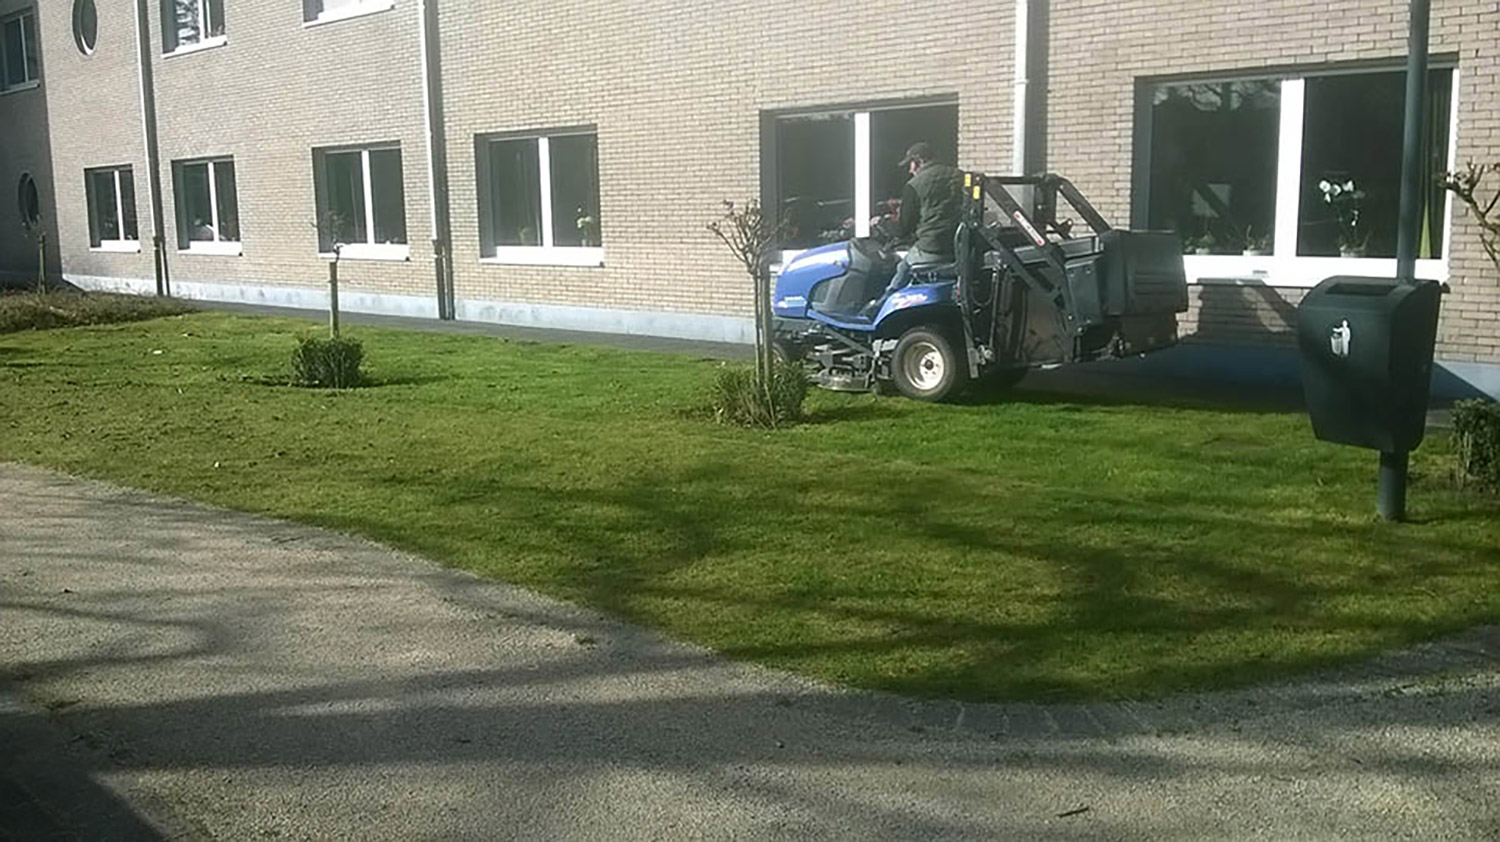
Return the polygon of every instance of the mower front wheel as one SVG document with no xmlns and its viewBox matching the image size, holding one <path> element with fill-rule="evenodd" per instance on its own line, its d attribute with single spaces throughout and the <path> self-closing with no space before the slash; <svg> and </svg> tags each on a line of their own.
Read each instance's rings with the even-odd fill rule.
<svg viewBox="0 0 1500 842">
<path fill-rule="evenodd" d="M 949 339 L 940 332 L 928 327 L 919 326 L 907 330 L 900 338 L 892 356 L 891 375 L 897 390 L 909 398 L 932 402 L 941 401 L 960 392 L 967 380 L 967 363 L 955 350 Z"/>
</svg>

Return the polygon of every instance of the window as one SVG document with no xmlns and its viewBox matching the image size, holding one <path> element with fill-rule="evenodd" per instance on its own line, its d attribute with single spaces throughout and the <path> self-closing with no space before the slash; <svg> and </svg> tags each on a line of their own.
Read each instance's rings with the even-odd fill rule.
<svg viewBox="0 0 1500 842">
<path fill-rule="evenodd" d="M 775 117 L 773 131 L 775 204 L 788 228 L 784 248 L 799 249 L 869 234 L 869 218 L 891 211 L 910 175 L 898 163 L 908 147 L 919 140 L 931 143 L 939 160 L 957 164 L 958 132 L 958 108 L 956 104 L 933 104 L 785 115 Z"/>
<path fill-rule="evenodd" d="M 133 171 L 129 166 L 85 170 L 85 175 L 91 246 L 96 249 L 110 251 L 139 251 Z"/>
<path fill-rule="evenodd" d="M 33 177 L 28 173 L 23 173 L 20 178 L 17 191 L 18 209 L 23 226 L 29 231 L 35 230 L 41 220 L 41 205 L 38 187 Z"/>
<path fill-rule="evenodd" d="M 167 54 L 215 46 L 225 42 L 223 0 L 162 0 L 164 50 Z"/>
<path fill-rule="evenodd" d="M 364 148 L 314 150 L 314 162 L 320 253 L 332 254 L 337 244 L 343 257 L 376 259 L 407 259 L 409 255 L 404 204 L 403 172 L 399 145 L 382 145 Z"/>
<path fill-rule="evenodd" d="M 0 91 L 36 86 L 40 77 L 38 46 L 34 14 L 29 10 L 0 20 Z"/>
<path fill-rule="evenodd" d="M 590 131 L 561 131 L 539 136 L 479 137 L 477 145 L 480 182 L 482 255 L 497 262 L 573 265 L 601 265 L 603 258 L 601 230 L 597 135 Z"/>
<path fill-rule="evenodd" d="M 83 55 L 90 55 L 94 52 L 97 39 L 97 11 L 93 0 L 75 0 L 73 7 L 73 32 L 76 46 Z"/>
<path fill-rule="evenodd" d="M 303 0 L 304 10 L 304 21 L 308 24 L 334 21 L 391 9 L 395 0 Z"/>
<path fill-rule="evenodd" d="M 1394 259 L 1401 170 L 1405 76 L 1403 71 L 1330 72 L 1299 77 L 1142 84 L 1141 130 L 1133 212 L 1135 224 L 1182 234 L 1190 278 L 1250 278 L 1302 287 L 1340 270 L 1379 275 L 1394 271 L 1394 264 L 1330 265 L 1328 260 Z M 1450 169 L 1456 69 L 1431 71 L 1423 137 L 1424 168 L 1431 174 Z M 1430 178 L 1423 201 L 1423 226 L 1418 255 L 1423 277 L 1445 276 L 1444 244 L 1449 228 L 1449 201 L 1436 178 Z"/>
<path fill-rule="evenodd" d="M 203 161 L 174 162 L 173 169 L 177 218 L 178 249 L 191 252 L 237 255 L 241 253 L 234 161 L 230 158 Z"/>
</svg>

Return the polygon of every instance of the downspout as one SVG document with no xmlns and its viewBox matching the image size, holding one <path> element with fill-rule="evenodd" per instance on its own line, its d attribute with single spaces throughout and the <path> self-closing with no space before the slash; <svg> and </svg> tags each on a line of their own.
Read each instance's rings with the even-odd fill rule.
<svg viewBox="0 0 1500 842">
<path fill-rule="evenodd" d="M 438 313 L 439 319 L 450 320 L 455 319 L 450 202 L 443 109 L 437 0 L 417 0 L 422 50 L 422 78 L 425 119 L 425 137 L 428 156 L 428 195 Z"/>
<path fill-rule="evenodd" d="M 155 99 L 150 37 L 149 0 L 136 0 L 136 30 L 139 58 L 139 75 L 143 128 L 146 151 L 152 229 L 152 238 L 156 291 L 157 296 L 171 296 L 170 276 L 164 237 L 164 221 Z"/>
<path fill-rule="evenodd" d="M 1014 176 L 1026 175 L 1027 153 L 1027 119 L 1028 113 L 1029 65 L 1028 56 L 1030 44 L 1029 20 L 1030 14 L 1030 0 L 1016 0 L 1014 60 L 1012 153 L 1011 169 Z"/>
<path fill-rule="evenodd" d="M 1011 169 L 1018 175 L 1043 173 L 1047 168 L 1047 120 L 1049 72 L 1050 0 L 1016 0 L 1015 39 L 1015 63 L 1013 97 L 1013 143 Z"/>
</svg>

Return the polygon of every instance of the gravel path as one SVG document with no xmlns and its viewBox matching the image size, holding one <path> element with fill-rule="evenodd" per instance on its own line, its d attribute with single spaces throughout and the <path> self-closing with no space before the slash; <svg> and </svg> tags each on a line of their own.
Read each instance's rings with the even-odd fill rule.
<svg viewBox="0 0 1500 842">
<path fill-rule="evenodd" d="M 1500 629 L 1486 628 L 1310 681 L 1147 703 L 1060 706 L 918 703 L 872 693 L 843 692 L 718 657 L 582 610 L 335 533 L 124 490 L 17 465 L 0 465 L 0 747 L 0 837 L 100 838 L 99 826 L 122 838 L 318 839 L 667 838 L 1498 838 L 1500 823 Z"/>
</svg>

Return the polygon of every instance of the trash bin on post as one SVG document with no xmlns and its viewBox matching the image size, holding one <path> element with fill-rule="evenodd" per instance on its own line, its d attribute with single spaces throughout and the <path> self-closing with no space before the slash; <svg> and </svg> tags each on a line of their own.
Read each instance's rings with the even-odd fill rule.
<svg viewBox="0 0 1500 842">
<path fill-rule="evenodd" d="M 1405 453 L 1416 448 L 1424 438 L 1441 291 L 1441 284 L 1427 280 L 1406 284 L 1387 278 L 1340 276 L 1326 279 L 1305 296 L 1298 309 L 1298 334 L 1305 399 L 1316 437 L 1321 440 L 1373 449 L 1386 453 Z"/>
<path fill-rule="evenodd" d="M 1326 279 L 1306 295 L 1298 309 L 1298 334 L 1305 399 L 1316 437 L 1321 440 L 1374 449 L 1386 454 L 1404 455 L 1419 446 L 1424 436 L 1442 285 L 1432 281 L 1406 283 L 1386 278 L 1339 276 Z"/>
</svg>

